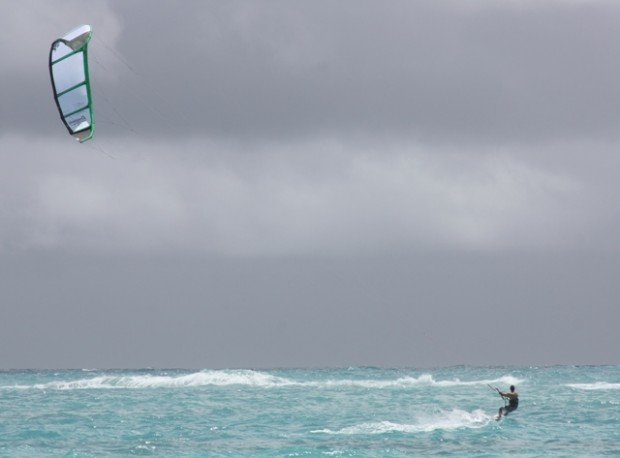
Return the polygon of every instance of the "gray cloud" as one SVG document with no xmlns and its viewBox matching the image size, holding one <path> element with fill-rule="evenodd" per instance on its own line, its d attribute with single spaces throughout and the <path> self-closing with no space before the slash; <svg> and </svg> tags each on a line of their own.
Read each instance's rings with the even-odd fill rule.
<svg viewBox="0 0 620 458">
<path fill-rule="evenodd" d="M 200 134 L 238 138 L 274 138 L 369 133 L 437 141 L 488 143 L 528 143 L 570 138 L 617 138 L 620 115 L 620 94 L 616 82 L 620 78 L 618 21 L 620 9 L 614 2 L 467 2 L 396 2 L 390 6 L 364 1 L 248 4 L 244 2 L 164 4 L 124 3 L 95 3 L 95 14 L 75 13 L 80 8 L 58 10 L 54 5 L 40 4 L 30 7 L 30 18 L 47 12 L 52 19 L 39 32 L 19 40 L 19 49 L 4 50 L 22 57 L 3 71 L 8 87 L 22 86 L 26 81 L 33 96 L 26 101 L 9 93 L 3 104 L 3 129 L 21 128 L 30 132 L 33 119 L 51 131 L 58 124 L 43 121 L 50 116 L 48 78 L 42 67 L 50 41 L 79 19 L 92 21 L 96 35 L 91 51 L 98 111 L 101 123 L 109 133 L 126 134 L 127 130 L 110 123 L 127 124 L 144 135 L 166 134 L 180 136 Z M 6 38 L 14 40 L 21 33 L 17 27 L 7 27 Z M 14 15 L 9 15 L 3 22 L 15 25 Z"/>
<path fill-rule="evenodd" d="M 620 207 L 617 179 L 620 111 L 619 7 L 614 1 L 555 1 L 259 2 L 89 2 L 23 2 L 6 4 L 0 19 L 0 54 L 0 305 L 0 367 L 63 366 L 163 366 L 386 365 L 618 363 L 617 301 Z M 46 65 L 49 43 L 81 22 L 94 25 L 91 57 L 97 124 L 95 141 L 79 145 L 68 136 L 54 107 Z"/>
<path fill-rule="evenodd" d="M 583 246 L 583 235 L 599 225 L 585 217 L 602 210 L 596 202 L 600 192 L 585 189 L 585 182 L 565 171 L 537 169 L 506 154 L 465 153 L 461 150 L 428 153 L 424 149 L 382 142 L 381 146 L 333 141 L 255 146 L 251 157 L 237 146 L 224 143 L 210 143 L 208 148 L 199 140 L 150 143 L 148 151 L 140 151 L 141 143 L 127 141 L 115 160 L 96 149 L 60 140 L 35 142 L 17 139 L 4 143 L 13 151 L 5 157 L 15 168 L 0 172 L 6 212 L 0 219 L 3 229 L 0 238 L 6 249 L 48 247 L 60 247 L 90 251 L 174 252 L 178 250 L 229 255 L 278 255 L 330 253 L 352 254 L 408 251 L 449 248 L 462 250 L 567 249 Z M 600 226 L 609 237 L 595 242 L 602 249 L 617 239 L 609 222 Z M 15 169 L 21 170 L 19 182 L 15 180 Z M 184 152 L 178 155 L 169 154 L 178 148 Z M 32 147 L 38 154 L 23 152 Z"/>
<path fill-rule="evenodd" d="M 530 252 L 519 255 L 440 254 L 376 258 L 268 259 L 211 259 L 184 257 L 87 257 L 52 251 L 34 256 L 0 258 L 0 289 L 3 294 L 3 318 L 0 322 L 0 359 L 4 367 L 235 367 L 338 366 L 359 365 L 433 367 L 447 364 L 518 365 L 618 363 L 617 346 L 618 257 L 603 256 L 543 255 Z"/>
<path fill-rule="evenodd" d="M 140 17 L 133 12 L 141 6 L 127 3 L 121 17 L 124 27 L 118 46 L 174 106 L 192 118 L 185 127 L 219 135 L 316 135 L 325 132 L 370 132 L 441 140 L 487 142 L 529 142 L 559 138 L 607 135 L 616 138 L 620 109 L 620 97 L 615 85 L 620 72 L 615 44 L 620 37 L 616 25 L 620 9 L 609 1 L 586 6 L 581 1 L 547 4 L 499 2 L 470 2 L 467 8 L 455 2 L 401 2 L 388 7 L 375 2 L 314 2 L 293 5 L 281 1 L 258 6 L 235 2 L 223 5 L 201 4 L 194 12 L 171 5 Z M 172 23 L 187 33 L 166 34 Z"/>
</svg>

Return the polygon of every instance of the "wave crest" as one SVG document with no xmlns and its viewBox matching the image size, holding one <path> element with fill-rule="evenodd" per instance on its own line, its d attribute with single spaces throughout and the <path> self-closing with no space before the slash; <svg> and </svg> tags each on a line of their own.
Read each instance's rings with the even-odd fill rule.
<svg viewBox="0 0 620 458">
<path fill-rule="evenodd" d="M 25 389 L 29 388 L 59 390 L 94 389 L 133 389 L 156 388 L 174 388 L 208 386 L 247 385 L 245 386 L 266 387 L 283 386 L 290 383 L 287 379 L 260 372 L 249 370 L 234 370 L 232 371 L 203 371 L 195 373 L 173 376 L 144 374 L 146 375 L 105 375 L 71 381 L 54 381 L 50 383 L 11 387 Z"/>
<path fill-rule="evenodd" d="M 309 387 L 319 389 L 326 389 L 343 387 L 373 389 L 405 389 L 418 386 L 425 387 L 450 387 L 491 384 L 519 384 L 521 380 L 508 375 L 496 379 L 486 380 L 462 381 L 458 379 L 436 381 L 431 374 L 423 374 L 418 377 L 408 376 L 395 379 L 332 379 L 317 381 L 300 381 L 253 370 L 205 370 L 196 373 L 177 375 L 154 375 L 150 374 L 128 375 L 101 375 L 93 377 L 67 381 L 54 381 L 46 383 L 30 385 L 22 385 L 2 388 L 25 389 L 74 390 L 85 389 L 136 389 L 159 388 L 181 388 L 188 387 L 240 385 L 244 386 L 265 388 L 298 387 Z"/>
<path fill-rule="evenodd" d="M 584 383 L 566 384 L 566 386 L 571 388 L 585 390 L 616 390 L 620 389 L 620 383 L 612 383 L 602 381 L 604 382 Z"/>
</svg>

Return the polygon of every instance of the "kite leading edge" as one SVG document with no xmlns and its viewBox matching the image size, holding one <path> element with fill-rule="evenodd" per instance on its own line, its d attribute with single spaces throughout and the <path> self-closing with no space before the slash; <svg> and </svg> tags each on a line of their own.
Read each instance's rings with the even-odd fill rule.
<svg viewBox="0 0 620 458">
<path fill-rule="evenodd" d="M 73 136 L 81 143 L 90 139 L 94 136 L 95 125 L 88 65 L 88 44 L 92 36 L 92 28 L 88 25 L 82 25 L 52 43 L 49 58 L 49 68 L 54 98 L 62 120 L 69 132 Z"/>
</svg>

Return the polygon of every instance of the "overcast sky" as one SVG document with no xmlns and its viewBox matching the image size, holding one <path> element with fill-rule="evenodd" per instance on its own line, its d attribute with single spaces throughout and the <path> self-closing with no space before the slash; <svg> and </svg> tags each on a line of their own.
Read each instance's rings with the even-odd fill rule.
<svg viewBox="0 0 620 458">
<path fill-rule="evenodd" d="M 129 2 L 0 0 L 0 355 L 0 368 L 45 367 L 237 367 L 512 365 L 620 363 L 620 196 L 620 3 L 614 0 L 324 1 Z M 80 145 L 66 133 L 53 100 L 47 63 L 51 42 L 84 22 L 95 31 L 89 48 L 96 126 L 95 140 Z"/>
</svg>

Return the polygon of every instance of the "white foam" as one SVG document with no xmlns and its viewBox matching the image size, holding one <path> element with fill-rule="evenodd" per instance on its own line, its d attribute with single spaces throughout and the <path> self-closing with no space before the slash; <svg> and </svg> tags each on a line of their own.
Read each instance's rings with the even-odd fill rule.
<svg viewBox="0 0 620 458">
<path fill-rule="evenodd" d="M 264 372 L 249 370 L 206 370 L 194 373 L 174 376 L 145 374 L 135 375 L 102 375 L 94 377 L 67 381 L 54 381 L 42 384 L 13 386 L 2 388 L 25 389 L 39 389 L 64 390 L 87 389 L 125 389 L 170 388 L 240 385 L 253 387 L 276 388 L 296 386 L 323 389 L 346 387 L 353 387 L 369 389 L 405 389 L 418 386 L 425 387 L 448 387 L 478 385 L 484 385 L 492 383 L 517 384 L 523 381 L 511 376 L 504 376 L 497 379 L 487 380 L 462 381 L 458 379 L 436 381 L 431 374 L 423 374 L 418 377 L 403 377 L 395 379 L 374 380 L 370 379 L 331 379 L 319 381 L 298 381 L 288 378 L 275 376 Z"/>
<path fill-rule="evenodd" d="M 353 380 L 349 379 L 339 380 L 329 380 L 318 382 L 306 382 L 301 384 L 308 386 L 323 387 L 337 387 L 341 386 L 348 387 L 375 388 L 406 388 L 418 386 L 452 387 L 463 386 L 495 384 L 518 385 L 524 381 L 511 376 L 505 376 L 495 379 L 467 381 L 462 381 L 458 378 L 451 380 L 435 380 L 431 374 L 423 374 L 418 377 L 403 377 L 391 380 Z"/>
<path fill-rule="evenodd" d="M 367 435 L 382 434 L 394 432 L 409 433 L 429 432 L 437 430 L 452 430 L 464 428 L 475 429 L 486 426 L 494 417 L 485 413 L 481 410 L 476 410 L 471 412 L 456 409 L 446 412 L 445 411 L 432 415 L 418 417 L 414 423 L 408 424 L 403 424 L 386 421 L 365 423 L 336 430 L 325 429 L 312 431 L 312 433 L 318 433 L 338 435 Z"/>
<path fill-rule="evenodd" d="M 615 390 L 620 389 L 620 383 L 611 383 L 602 381 L 604 382 L 585 383 L 567 384 L 565 385 L 569 387 L 575 389 L 588 390 Z"/>
<path fill-rule="evenodd" d="M 232 371 L 203 371 L 190 374 L 174 376 L 161 375 L 157 376 L 148 374 L 142 375 L 133 375 L 121 376 L 107 375 L 70 381 L 54 381 L 43 384 L 27 385 L 21 385 L 5 388 L 28 389 L 28 388 L 58 390 L 95 389 L 129 389 L 162 388 L 193 387 L 213 385 L 217 386 L 242 385 L 260 387 L 268 387 L 283 386 L 290 383 L 286 379 L 251 370 L 234 370 Z"/>
</svg>

